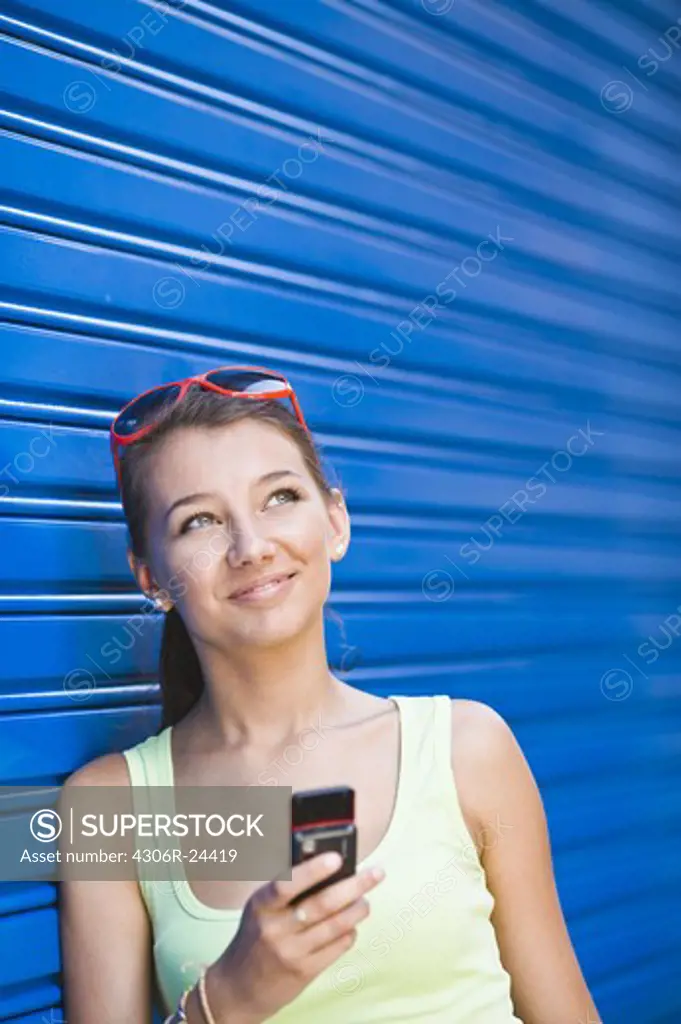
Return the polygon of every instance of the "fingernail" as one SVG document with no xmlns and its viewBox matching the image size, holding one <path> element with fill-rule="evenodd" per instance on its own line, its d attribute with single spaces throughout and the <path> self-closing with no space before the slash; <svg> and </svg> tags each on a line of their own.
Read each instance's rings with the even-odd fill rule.
<svg viewBox="0 0 681 1024">
<path fill-rule="evenodd" d="M 343 863 L 343 859 L 339 853 L 335 852 L 330 852 L 325 855 L 324 860 L 324 866 L 330 868 L 338 868 Z"/>
<path fill-rule="evenodd" d="M 382 880 L 385 876 L 385 872 L 382 868 L 377 866 L 371 869 L 371 875 L 376 881 Z"/>
</svg>

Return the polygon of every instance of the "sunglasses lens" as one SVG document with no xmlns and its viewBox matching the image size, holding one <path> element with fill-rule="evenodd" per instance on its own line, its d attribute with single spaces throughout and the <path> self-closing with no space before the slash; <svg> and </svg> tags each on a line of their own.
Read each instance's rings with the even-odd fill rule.
<svg viewBox="0 0 681 1024">
<path fill-rule="evenodd" d="M 120 414 L 114 424 L 115 431 L 120 437 L 129 436 L 137 432 L 150 420 L 155 419 L 166 406 L 173 403 L 179 394 L 181 388 L 177 385 L 171 385 L 161 388 L 139 398 Z"/>
<path fill-rule="evenodd" d="M 250 370 L 227 370 L 214 371 L 208 374 L 206 379 L 211 383 L 228 390 L 249 393 L 253 394 L 287 390 L 287 385 L 281 378 L 273 376 L 264 371 Z"/>
</svg>

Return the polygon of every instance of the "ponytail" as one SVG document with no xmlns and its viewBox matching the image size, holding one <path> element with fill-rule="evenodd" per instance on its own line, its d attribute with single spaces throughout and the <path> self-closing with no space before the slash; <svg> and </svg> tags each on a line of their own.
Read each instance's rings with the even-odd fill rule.
<svg viewBox="0 0 681 1024">
<path fill-rule="evenodd" d="M 193 642 L 177 609 L 173 606 L 166 614 L 162 637 L 160 657 L 160 681 L 162 701 L 162 718 L 159 732 L 179 722 L 195 704 L 204 691 L 204 681 L 200 663 Z"/>
</svg>

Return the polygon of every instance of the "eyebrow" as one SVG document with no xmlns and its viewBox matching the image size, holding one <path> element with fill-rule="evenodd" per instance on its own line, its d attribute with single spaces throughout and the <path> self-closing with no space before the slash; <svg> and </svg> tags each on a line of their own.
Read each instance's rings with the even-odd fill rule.
<svg viewBox="0 0 681 1024">
<path fill-rule="evenodd" d="M 167 522 L 171 515 L 176 509 L 185 505 L 193 503 L 199 500 L 216 497 L 216 492 L 197 492 L 178 499 L 172 504 L 164 516 L 164 522 Z M 257 485 L 287 476 L 295 476 L 302 479 L 301 474 L 289 469 L 272 471 L 261 476 L 255 483 Z"/>
</svg>

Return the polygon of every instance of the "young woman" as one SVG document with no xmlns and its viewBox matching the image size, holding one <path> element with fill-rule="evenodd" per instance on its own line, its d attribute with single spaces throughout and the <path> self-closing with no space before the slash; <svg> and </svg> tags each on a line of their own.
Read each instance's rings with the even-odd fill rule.
<svg viewBox="0 0 681 1024">
<path fill-rule="evenodd" d="M 293 868 L 289 882 L 178 881 L 62 881 L 60 916 L 68 1024 L 148 1024 L 156 997 L 169 1019 L 201 1024 L 394 1024 L 420 1021 L 447 1024 L 593 1024 L 598 1016 L 573 951 L 556 893 L 544 812 L 529 766 L 504 719 L 484 703 L 434 696 L 379 698 L 341 682 L 328 669 L 322 620 L 334 562 L 345 556 L 351 525 L 342 495 L 325 477 L 296 396 L 281 374 L 255 367 L 231 367 L 159 387 L 126 405 L 112 426 L 112 450 L 130 535 L 129 561 L 139 587 L 166 612 L 161 656 L 162 720 L 159 733 L 119 754 L 102 756 L 74 773 L 65 785 L 285 785 L 297 790 L 347 784 L 357 791 L 358 870 L 292 906 L 291 899 L 338 869 L 320 856 Z"/>
</svg>

